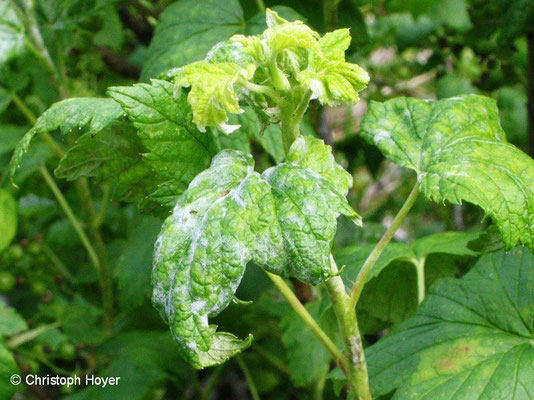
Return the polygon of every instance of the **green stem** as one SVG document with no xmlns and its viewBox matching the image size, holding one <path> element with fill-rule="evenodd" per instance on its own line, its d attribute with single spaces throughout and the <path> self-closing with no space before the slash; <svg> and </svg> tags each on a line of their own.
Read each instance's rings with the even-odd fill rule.
<svg viewBox="0 0 534 400">
<path fill-rule="evenodd" d="M 289 375 L 291 370 L 287 367 L 282 360 L 266 350 L 260 345 L 254 342 L 252 349 L 258 353 L 262 357 L 274 367 L 284 374 Z"/>
<path fill-rule="evenodd" d="M 201 400 L 206 400 L 210 399 L 212 391 L 213 391 L 224 368 L 224 364 L 218 367 L 214 370 L 209 378 L 207 383 L 202 391 Z"/>
<path fill-rule="evenodd" d="M 110 319 L 109 309 L 113 304 L 109 304 L 112 299 L 112 294 L 108 292 L 111 290 L 110 283 L 109 269 L 103 268 L 97 252 L 90 241 L 77 218 L 74 214 L 71 208 L 52 177 L 44 165 L 41 164 L 40 171 L 47 184 L 55 196 L 58 202 L 75 230 L 88 254 L 90 259 L 98 274 L 100 287 L 102 294 L 103 307 L 105 312 L 104 315 L 104 325 L 107 332 L 110 333 L 112 328 L 112 322 Z"/>
<path fill-rule="evenodd" d="M 98 229 L 101 226 L 105 219 L 106 214 L 108 205 L 110 200 L 111 190 L 109 185 L 103 185 L 103 194 L 102 196 L 100 209 L 97 216 L 96 215 L 95 225 Z"/>
<path fill-rule="evenodd" d="M 300 134 L 300 124 L 310 101 L 312 93 L 311 91 L 307 89 L 303 92 L 299 92 L 295 88 L 296 92 L 295 97 L 301 97 L 299 102 L 295 108 L 292 101 L 288 101 L 288 105 L 281 106 L 281 120 L 280 127 L 281 127 L 283 143 L 286 154 L 295 140 Z"/>
<path fill-rule="evenodd" d="M 372 400 L 370 389 L 366 362 L 360 333 L 354 308 L 350 306 L 350 300 L 341 277 L 338 275 L 331 278 L 325 282 L 339 324 L 340 332 L 343 338 L 346 353 L 349 359 L 348 368 L 346 372 L 349 384 L 356 398 L 362 400 Z M 332 270 L 337 271 L 337 267 L 331 255 Z"/>
<path fill-rule="evenodd" d="M 266 8 L 263 0 L 256 0 L 256 2 L 257 6 L 260 11 L 261 12 L 265 12 L 266 10 Z"/>
<path fill-rule="evenodd" d="M 87 217 L 89 233 L 93 241 L 95 250 L 99 261 L 100 269 L 99 275 L 102 294 L 102 300 L 104 312 L 104 327 L 108 335 L 112 333 L 114 323 L 113 318 L 114 313 L 113 306 L 113 290 L 110 265 L 104 240 L 97 224 L 97 219 L 88 182 L 86 178 L 79 178 L 75 183 L 78 196 L 81 200 L 82 207 Z"/>
<path fill-rule="evenodd" d="M 343 354 L 322 329 L 295 295 L 282 278 L 276 275 L 266 272 L 269 277 L 287 300 L 291 306 L 304 322 L 332 355 L 335 360 L 342 370 L 347 371 L 347 359 Z"/>
<path fill-rule="evenodd" d="M 352 288 L 350 298 L 350 305 L 351 309 L 355 309 L 357 303 L 366 282 L 367 276 L 378 260 L 384 249 L 388 245 L 396 231 L 400 226 L 415 202 L 420 192 L 418 184 L 416 183 L 401 209 L 395 217 L 391 224 L 375 247 L 369 255 L 361 269 Z"/>
<path fill-rule="evenodd" d="M 13 349 L 17 348 L 17 347 L 26 343 L 36 338 L 45 332 L 52 329 L 56 328 L 60 326 L 60 322 L 56 322 L 51 324 L 42 326 L 29 330 L 25 331 L 14 336 L 5 342 L 6 347 Z"/>
<path fill-rule="evenodd" d="M 34 0 L 24 0 L 25 8 L 25 15 L 26 17 L 24 21 L 31 37 L 35 47 L 34 52 L 38 57 L 50 73 L 59 91 L 62 98 L 66 98 L 67 96 L 65 89 L 61 81 L 60 74 L 50 55 L 40 31 L 35 13 L 35 4 Z"/>
<path fill-rule="evenodd" d="M 21 111 L 30 123 L 31 125 L 35 125 L 37 121 L 36 117 L 33 113 L 20 97 L 14 92 L 11 96 L 12 99 L 17 108 Z M 41 134 L 41 135 L 50 146 L 55 152 L 61 158 L 66 154 L 47 131 Z"/>
<path fill-rule="evenodd" d="M 24 115 L 29 122 L 34 126 L 37 120 L 37 119 L 33 113 L 20 97 L 16 94 L 14 92 L 11 96 L 12 100 L 16 106 Z"/>
<path fill-rule="evenodd" d="M 248 368 L 241 355 L 238 355 L 236 358 L 238 364 L 242 371 L 247 383 L 251 396 L 253 400 L 260 400 L 260 398 L 255 384 Z"/>
<path fill-rule="evenodd" d="M 338 7 L 341 0 L 325 0 L 323 3 L 323 10 L 324 18 L 325 32 L 329 32 L 335 29 L 337 25 L 338 13 Z"/>
<path fill-rule="evenodd" d="M 63 276 L 71 283 L 74 281 L 74 278 L 70 272 L 65 265 L 58 256 L 54 253 L 52 249 L 45 245 L 43 245 L 43 250 L 46 255 L 54 265 L 59 273 Z"/>
<path fill-rule="evenodd" d="M 415 267 L 417 275 L 417 285 L 418 303 L 420 303 L 424 300 L 425 294 L 425 264 L 426 258 L 424 257 L 417 260 L 411 260 Z"/>
</svg>

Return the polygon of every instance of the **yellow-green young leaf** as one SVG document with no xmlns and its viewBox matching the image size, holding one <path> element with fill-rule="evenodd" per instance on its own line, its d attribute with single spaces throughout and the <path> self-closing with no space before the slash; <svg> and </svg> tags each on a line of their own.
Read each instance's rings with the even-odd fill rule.
<svg viewBox="0 0 534 400">
<path fill-rule="evenodd" d="M 267 46 L 276 54 L 285 49 L 295 49 L 299 48 L 311 50 L 315 52 L 319 52 L 319 48 L 318 41 L 319 35 L 301 21 L 296 21 L 290 22 L 285 20 L 278 16 L 275 11 L 267 10 L 267 22 L 268 28 L 263 34 L 263 38 L 266 42 Z"/>
<path fill-rule="evenodd" d="M 351 102 L 355 103 L 359 101 L 358 92 L 366 88 L 370 78 L 367 72 L 357 65 L 343 61 L 330 61 L 327 59 L 319 61 L 302 72 L 298 76 L 298 80 L 312 90 L 313 96 L 319 100 L 322 104 L 331 105 L 337 105 L 341 103 Z"/>
<path fill-rule="evenodd" d="M 493 100 L 483 96 L 471 95 L 435 101 L 427 101 L 409 98 L 398 98 L 382 103 L 373 102 L 368 113 L 362 121 L 361 130 L 363 137 L 369 142 L 376 145 L 391 160 L 416 171 L 422 192 L 429 198 L 437 202 L 448 201 L 459 205 L 464 200 L 480 206 L 493 220 L 499 229 L 508 249 L 521 242 L 534 251 L 534 160 L 506 141 L 504 132 L 499 123 L 498 110 Z"/>
<path fill-rule="evenodd" d="M 20 165 L 24 155 L 27 151 L 35 135 L 50 132 L 59 129 L 63 136 L 75 129 L 81 130 L 84 127 L 88 133 L 95 134 L 102 130 L 115 120 L 121 119 L 124 113 L 119 104 L 111 99 L 95 98 L 72 98 L 55 103 L 39 117 L 34 127 L 27 132 L 17 145 L 14 151 L 13 157 L 10 163 L 10 175 L 12 179 L 16 171 Z"/>
<path fill-rule="evenodd" d="M 0 0 L 0 65 L 8 61 L 19 53 L 24 49 L 24 25 L 17 15 L 9 0 Z"/>
<path fill-rule="evenodd" d="M 349 29 L 345 28 L 343 29 L 339 29 L 332 32 L 329 32 L 319 39 L 319 46 L 321 50 L 324 57 L 332 61 L 345 61 L 345 52 L 349 47 L 351 42 L 351 38 Z"/>
<path fill-rule="evenodd" d="M 185 93 L 181 93 L 176 98 L 173 94 L 174 87 L 172 83 L 159 80 L 152 80 L 151 84 L 139 84 L 128 87 L 113 87 L 108 89 L 108 95 L 118 102 L 138 130 L 138 135 L 143 145 L 147 150 L 143 157 L 143 161 L 147 163 L 157 177 L 153 182 L 157 184 L 158 188 L 155 193 L 149 194 L 151 199 L 162 204 L 174 205 L 176 195 L 181 194 L 196 175 L 209 166 L 211 158 L 216 152 L 216 148 L 213 137 L 208 134 L 200 132 L 192 121 L 193 117 Z"/>
<path fill-rule="evenodd" d="M 349 47 L 351 39 L 350 34 L 348 29 L 341 29 L 325 34 L 319 41 L 320 55 L 312 54 L 307 68 L 298 74 L 297 80 L 312 90 L 314 97 L 319 99 L 322 104 L 333 105 L 341 103 L 352 102 L 356 103 L 359 99 L 358 92 L 366 88 L 370 78 L 367 72 L 357 65 L 345 61 L 345 51 Z"/>
<path fill-rule="evenodd" d="M 251 261 L 276 274 L 294 277 L 312 284 L 317 284 L 334 275 L 329 257 L 339 213 L 358 221 L 359 217 L 332 183 L 311 163 L 316 172 L 297 163 L 302 158 L 294 156 L 295 163 L 288 162 L 269 169 L 261 175 L 255 171 L 252 156 L 233 150 L 224 150 L 213 158 L 210 168 L 199 174 L 191 183 L 187 191 L 179 199 L 173 213 L 164 223 L 156 245 L 153 275 L 154 290 L 153 301 L 169 324 L 184 357 L 198 369 L 209 365 L 204 360 L 225 359 L 249 344 L 233 338 L 227 352 L 214 354 L 213 343 L 218 343 L 221 337 L 208 322 L 208 317 L 216 315 L 229 304 L 239 284 L 247 263 Z M 312 146 L 312 151 L 327 152 L 323 147 Z M 324 154 L 317 157 L 311 154 L 312 159 L 320 159 Z M 325 168 L 327 174 L 335 173 Z"/>
<path fill-rule="evenodd" d="M 0 252 L 4 250 L 10 244 L 16 233 L 18 220 L 17 203 L 13 196 L 8 191 L 0 189 Z"/>
<path fill-rule="evenodd" d="M 177 71 L 175 82 L 178 88 L 183 87 L 192 87 L 187 97 L 193 112 L 193 119 L 199 130 L 204 132 L 206 126 L 215 126 L 228 134 L 240 126 L 226 124 L 228 113 L 237 114 L 243 112 L 239 104 L 239 98 L 234 87 L 240 77 L 246 80 L 250 79 L 254 72 L 254 68 L 243 68 L 236 64 L 227 62 L 217 63 L 212 63 L 205 61 L 200 61 L 186 66 Z"/>
<path fill-rule="evenodd" d="M 502 251 L 483 256 L 469 273 L 460 279 L 442 279 L 432 286 L 425 300 L 414 316 L 399 326 L 394 331 L 366 350 L 373 395 L 379 397 L 396 390 L 393 400 L 432 399 L 507 399 L 511 400 L 528 399 L 534 396 L 534 321 L 534 257 L 527 249 L 517 248 L 508 253 Z"/>
</svg>

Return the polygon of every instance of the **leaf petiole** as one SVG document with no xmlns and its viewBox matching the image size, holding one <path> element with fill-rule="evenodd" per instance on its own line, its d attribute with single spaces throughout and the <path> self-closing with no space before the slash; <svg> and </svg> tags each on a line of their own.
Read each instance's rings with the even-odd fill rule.
<svg viewBox="0 0 534 400">
<path fill-rule="evenodd" d="M 385 248 L 389 243 L 395 233 L 402 223 L 414 204 L 420 192 L 418 183 L 416 183 L 405 202 L 391 224 L 375 247 L 369 255 L 361 269 L 351 290 L 349 305 L 351 309 L 355 309 L 369 273 L 376 263 Z"/>
</svg>

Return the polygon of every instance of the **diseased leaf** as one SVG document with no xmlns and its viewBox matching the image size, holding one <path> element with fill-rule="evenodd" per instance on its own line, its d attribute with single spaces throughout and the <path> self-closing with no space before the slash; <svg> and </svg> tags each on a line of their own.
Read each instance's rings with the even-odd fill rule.
<svg viewBox="0 0 534 400">
<path fill-rule="evenodd" d="M 102 130 L 115 120 L 122 118 L 124 113 L 119 104 L 110 99 L 94 98 L 71 98 L 54 104 L 39 117 L 34 127 L 28 131 L 15 148 L 14 154 L 10 164 L 10 172 L 11 178 L 13 178 L 17 168 L 21 165 L 22 159 L 29 147 L 32 140 L 35 135 L 49 132 L 59 129 L 63 136 L 75 129 L 87 128 L 87 133 L 95 134 Z"/>
<path fill-rule="evenodd" d="M 290 151 L 287 156 L 287 162 L 297 164 L 309 169 L 317 173 L 332 183 L 337 191 L 345 196 L 352 186 L 353 182 L 353 177 L 336 162 L 333 156 L 331 147 L 326 145 L 323 141 L 312 138 L 308 136 L 299 136 L 292 145 Z"/>
<path fill-rule="evenodd" d="M 369 372 L 374 396 L 380 396 L 397 389 L 393 399 L 419 399 L 423 398 L 442 399 L 462 398 L 471 399 L 522 399 L 534 396 L 534 349 L 532 342 L 534 327 L 534 256 L 525 249 L 517 248 L 509 253 L 499 252 L 483 256 L 469 273 L 460 279 L 445 279 L 438 282 L 432 287 L 426 299 L 413 317 L 398 327 L 394 332 L 366 350 L 366 354 L 369 364 Z"/>
<path fill-rule="evenodd" d="M 210 134 L 200 132 L 192 121 L 191 109 L 184 93 L 177 97 L 173 97 L 173 87 L 171 83 L 159 80 L 153 80 L 151 84 L 139 84 L 129 87 L 113 87 L 108 89 L 108 95 L 120 104 L 138 131 L 138 135 L 147 152 L 143 158 L 151 169 L 161 176 L 158 183 L 158 188 L 149 198 L 164 205 L 174 205 L 176 196 L 183 192 L 191 180 L 200 172 L 209 166 L 211 158 L 216 152 L 215 140 Z"/>
<path fill-rule="evenodd" d="M 200 61 L 181 68 L 175 77 L 175 82 L 178 88 L 192 86 L 187 98 L 193 113 L 193 120 L 200 131 L 205 132 L 205 126 L 216 126 L 224 132 L 228 134 L 240 126 L 226 124 L 228 117 L 227 113 L 239 114 L 243 112 L 239 104 L 239 99 L 233 85 L 241 78 L 247 80 L 252 77 L 255 67 L 251 64 L 252 68 L 243 68 L 236 64 L 228 62 L 212 63 L 204 61 Z"/>
<path fill-rule="evenodd" d="M 423 193 L 436 202 L 448 201 L 458 205 L 464 200 L 480 206 L 493 220 L 498 227 L 508 248 L 520 242 L 534 250 L 534 161 L 505 140 L 505 134 L 499 123 L 498 111 L 493 100 L 481 96 L 471 95 L 437 101 L 427 101 L 409 98 L 398 98 L 382 103 L 372 103 L 369 112 L 362 121 L 362 134 L 365 139 L 378 147 L 389 159 L 417 172 L 419 184 Z"/>
<path fill-rule="evenodd" d="M 329 255 L 338 215 L 342 213 L 359 222 L 359 217 L 350 207 L 341 193 L 326 179 L 314 171 L 296 163 L 281 164 L 266 171 L 261 175 L 254 171 L 253 157 L 234 150 L 224 150 L 213 158 L 210 168 L 198 175 L 191 183 L 188 190 L 180 197 L 172 215 L 165 222 L 156 245 L 153 275 L 154 289 L 153 300 L 169 324 L 185 358 L 197 368 L 202 368 L 219 359 L 227 358 L 248 344 L 226 334 L 215 334 L 216 327 L 208 324 L 208 317 L 216 315 L 229 304 L 239 284 L 247 263 L 252 261 L 270 271 L 285 276 L 292 276 L 314 285 L 333 275 Z M 231 344 L 230 350 L 217 356 L 213 347 L 214 339 Z M 322 152 L 327 150 L 312 144 L 311 149 Z M 290 149 L 295 153 L 299 149 Z"/>
<path fill-rule="evenodd" d="M 11 4 L 8 0 L 0 0 L 0 66 L 24 50 L 24 38 L 25 30 L 24 25 L 17 15 Z"/>
<path fill-rule="evenodd" d="M 0 300 L 0 338 L 3 336 L 10 336 L 25 330 L 28 329 L 27 325 L 24 319 L 17 313 L 15 309 L 7 306 L 2 302 Z"/>
<path fill-rule="evenodd" d="M 12 241 L 17 231 L 18 217 L 17 202 L 7 190 L 0 189 L 0 252 L 2 252 Z"/>
<path fill-rule="evenodd" d="M 253 171 L 253 159 L 237 151 L 225 150 L 214 158 L 210 168 L 197 176 L 191 183 L 189 188 L 179 200 L 171 216 L 165 221 L 156 245 L 153 277 L 154 287 L 153 301 L 169 324 L 185 358 L 197 368 L 207 367 L 214 360 L 222 358 L 220 353 L 210 354 L 216 327 L 208 325 L 208 315 L 216 315 L 229 304 L 244 272 L 245 265 L 254 256 L 265 262 L 271 254 L 276 254 L 277 247 L 281 247 L 280 232 L 275 237 L 268 222 L 274 219 L 274 207 L 271 199 L 265 195 L 269 193 L 268 185 L 261 176 Z M 216 340 L 220 340 L 222 345 L 229 342 L 229 357 L 242 346 L 247 346 L 250 340 L 241 342 L 227 334 L 219 334 Z"/>
<path fill-rule="evenodd" d="M 208 0 L 200 2 L 196 0 L 184 0 L 168 6 L 161 15 L 143 67 L 141 79 L 145 80 L 157 77 L 164 72 L 172 68 L 180 67 L 189 63 L 203 59 L 208 51 L 216 44 L 231 37 L 232 35 L 243 32 L 244 28 L 243 12 L 238 0 Z"/>
</svg>

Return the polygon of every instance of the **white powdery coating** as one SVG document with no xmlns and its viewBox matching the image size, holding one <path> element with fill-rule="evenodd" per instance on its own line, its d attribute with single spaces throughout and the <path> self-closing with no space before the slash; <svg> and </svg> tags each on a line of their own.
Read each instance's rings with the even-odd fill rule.
<svg viewBox="0 0 534 400">
<path fill-rule="evenodd" d="M 377 129 L 374 133 L 373 139 L 376 144 L 378 144 L 383 141 L 391 141 L 391 133 L 383 129 Z"/>
</svg>

